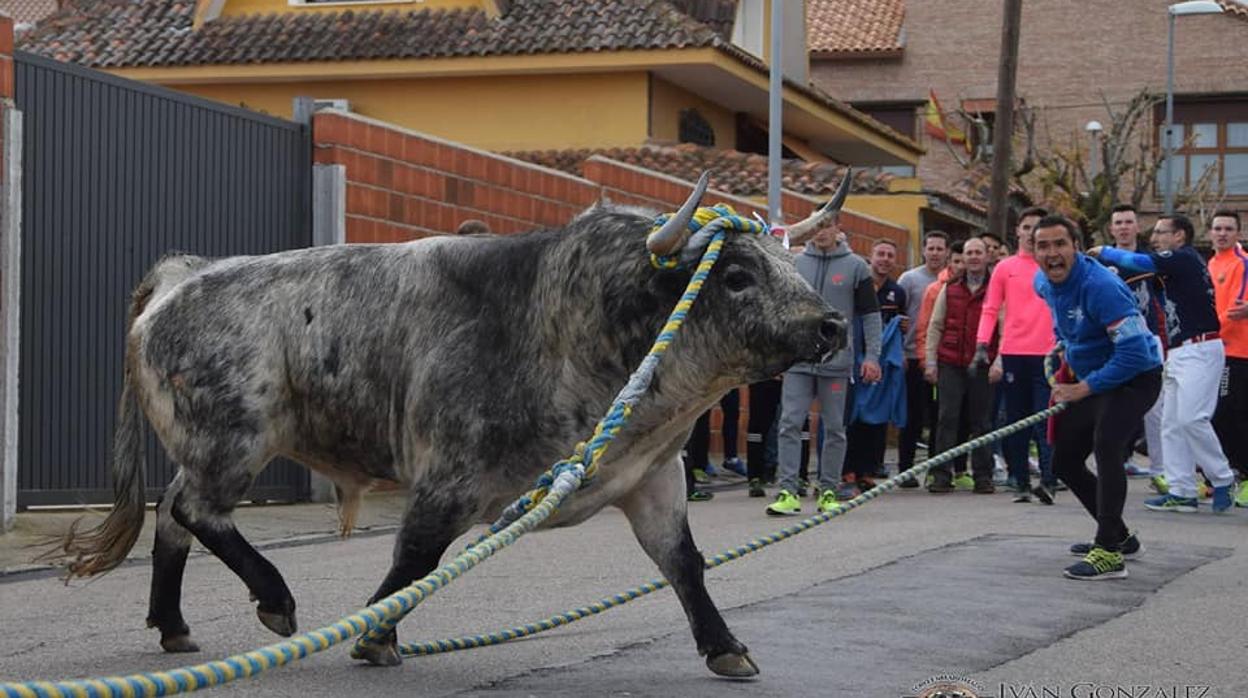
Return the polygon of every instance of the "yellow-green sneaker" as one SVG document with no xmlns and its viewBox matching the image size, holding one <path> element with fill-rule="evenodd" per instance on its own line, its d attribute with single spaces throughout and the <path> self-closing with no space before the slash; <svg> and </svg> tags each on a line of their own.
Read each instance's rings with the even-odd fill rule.
<svg viewBox="0 0 1248 698">
<path fill-rule="evenodd" d="M 710 480 L 709 476 L 705 470 L 700 468 L 694 468 L 692 471 L 693 480 L 698 484 L 707 484 Z"/>
<path fill-rule="evenodd" d="M 1240 483 L 1239 489 L 1235 499 L 1235 506 L 1243 508 L 1248 508 L 1248 480 Z"/>
<path fill-rule="evenodd" d="M 818 500 L 818 511 L 821 513 L 829 513 L 841 507 L 840 506 L 837 496 L 836 490 L 824 490 L 821 494 Z"/>
<path fill-rule="evenodd" d="M 1155 475 L 1150 478 L 1150 489 L 1159 494 L 1164 495 L 1169 493 L 1168 484 L 1164 475 Z"/>
<path fill-rule="evenodd" d="M 963 472 L 955 477 L 953 483 L 956 489 L 960 491 L 971 491 L 974 487 L 974 478 L 967 472 Z"/>
<path fill-rule="evenodd" d="M 795 495 L 787 490 L 781 490 L 777 495 L 775 501 L 766 508 L 766 514 L 774 516 L 791 516 L 800 513 L 800 499 Z"/>
</svg>

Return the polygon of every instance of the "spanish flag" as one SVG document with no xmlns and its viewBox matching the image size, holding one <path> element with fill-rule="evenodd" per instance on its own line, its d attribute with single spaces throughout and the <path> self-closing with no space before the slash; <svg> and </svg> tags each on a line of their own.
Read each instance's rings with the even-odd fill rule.
<svg viewBox="0 0 1248 698">
<path fill-rule="evenodd" d="M 929 90 L 929 99 L 925 107 L 925 128 L 928 134 L 935 138 L 955 143 L 966 143 L 967 139 L 965 133 L 959 129 L 947 123 L 944 117 L 944 113 L 936 96 L 934 90 Z"/>
</svg>

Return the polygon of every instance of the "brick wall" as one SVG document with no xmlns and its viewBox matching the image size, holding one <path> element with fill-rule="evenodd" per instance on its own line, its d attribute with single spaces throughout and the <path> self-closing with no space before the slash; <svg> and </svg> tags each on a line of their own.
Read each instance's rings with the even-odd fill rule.
<svg viewBox="0 0 1248 698">
<path fill-rule="evenodd" d="M 348 242 L 403 242 L 432 235 L 451 234 L 466 219 L 484 220 L 495 233 L 510 234 L 541 227 L 560 226 L 605 195 L 614 203 L 650 207 L 662 212 L 676 209 L 688 196 L 693 183 L 595 155 L 585 163 L 583 178 L 482 151 L 352 114 L 323 110 L 312 119 L 316 163 L 346 166 L 346 237 Z M 841 225 L 849 234 L 853 249 L 865 255 L 877 238 L 893 239 L 903 251 L 909 248 L 907 229 L 851 211 L 842 212 Z M 766 214 L 765 204 L 711 190 L 702 201 L 708 205 L 726 203 L 743 215 Z M 786 190 L 782 204 L 790 223 L 808 215 L 821 202 Z M 749 390 L 742 392 L 739 451 L 744 459 Z M 717 407 L 712 416 L 712 451 L 722 450 L 718 435 L 722 418 Z"/>
<path fill-rule="evenodd" d="M 1164 95 L 1166 75 L 1167 6 L 1174 0 L 1029 0 L 1023 4 L 1017 92 L 1038 110 L 1038 134 L 1043 138 L 1047 130 L 1061 145 L 1088 144 L 1083 125 L 1093 119 L 1108 123 L 1101 96 L 1120 105 L 1145 87 Z M 1003 4 L 978 0 L 911 0 L 905 3 L 905 49 L 902 59 L 812 62 L 812 80 L 831 94 L 850 102 L 926 100 L 929 89 L 935 90 L 945 110 L 955 109 L 961 99 L 995 99 Z M 1180 17 L 1176 23 L 1176 95 L 1248 91 L 1248 20 L 1230 15 Z M 940 185 L 960 179 L 964 174 L 942 143 L 921 134 L 929 153 L 922 158 L 917 172 L 926 185 Z"/>
</svg>

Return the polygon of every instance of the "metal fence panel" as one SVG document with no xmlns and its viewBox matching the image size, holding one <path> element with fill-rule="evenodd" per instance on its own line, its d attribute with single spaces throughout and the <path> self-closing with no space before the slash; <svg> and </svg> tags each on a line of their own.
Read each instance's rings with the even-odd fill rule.
<svg viewBox="0 0 1248 698">
<path fill-rule="evenodd" d="M 160 256 L 174 250 L 209 256 L 260 254 L 311 245 L 311 138 L 305 126 L 18 51 L 15 62 L 16 106 L 25 114 L 23 215 L 21 381 L 18 487 L 18 507 L 112 501 L 108 457 L 122 373 L 125 322 L 130 292 Z M 308 495 L 307 471 L 289 461 L 276 461 L 258 478 L 250 496 L 254 499 L 300 499 Z M 146 438 L 148 495 L 154 498 L 177 470 L 149 430 Z"/>
</svg>

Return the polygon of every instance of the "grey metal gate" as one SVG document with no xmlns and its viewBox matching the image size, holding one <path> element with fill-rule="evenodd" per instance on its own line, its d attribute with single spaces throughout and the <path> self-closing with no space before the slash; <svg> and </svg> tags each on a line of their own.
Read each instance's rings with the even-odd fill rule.
<svg viewBox="0 0 1248 698">
<path fill-rule="evenodd" d="M 175 250 L 210 256 L 265 253 L 311 245 L 311 146 L 306 126 L 18 51 L 15 57 L 16 106 L 24 113 L 23 152 L 21 358 L 18 506 L 112 502 L 109 468 L 111 437 L 122 372 L 124 326 L 130 292 L 160 255 Z M 308 472 L 292 463 L 280 460 L 270 465 L 253 486 L 251 499 L 288 500 L 307 498 Z M 147 429 L 147 485 L 152 498 L 172 477 L 175 467 Z"/>
</svg>

